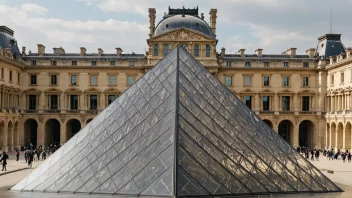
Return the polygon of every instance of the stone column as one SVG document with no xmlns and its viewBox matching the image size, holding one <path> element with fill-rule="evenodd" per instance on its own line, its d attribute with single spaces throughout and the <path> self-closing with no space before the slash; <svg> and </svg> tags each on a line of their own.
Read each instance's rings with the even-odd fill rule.
<svg viewBox="0 0 352 198">
<path fill-rule="evenodd" d="M 294 124 L 293 124 L 292 128 L 293 126 L 292 133 L 294 133 L 290 135 L 294 136 L 289 139 L 291 139 L 291 143 L 294 148 L 300 147 L 299 146 L 299 126 Z"/>
<path fill-rule="evenodd" d="M 61 122 L 60 125 L 61 123 L 60 130 L 60 143 L 63 144 L 67 141 L 67 135 L 66 126 L 66 122 Z"/>
<path fill-rule="evenodd" d="M 260 99 L 259 101 L 259 95 L 260 94 L 256 93 L 254 95 L 255 98 L 254 99 L 255 104 L 254 105 L 254 111 L 257 111 L 258 114 L 260 109 L 259 105 L 260 101 L 259 103 Z"/>
<path fill-rule="evenodd" d="M 280 123 L 273 122 L 273 129 L 277 134 L 278 132 L 278 124 Z"/>
<path fill-rule="evenodd" d="M 331 108 L 331 112 L 334 111 L 335 111 L 335 106 L 334 101 L 335 103 L 334 98 L 334 96 L 332 95 L 331 94 L 330 99 L 331 105 L 330 103 Z"/>
<path fill-rule="evenodd" d="M 293 106 L 294 108 L 291 109 L 296 112 L 300 111 L 300 107 L 299 103 L 298 94 L 294 94 L 293 97 Z"/>
<path fill-rule="evenodd" d="M 46 141 L 45 143 L 45 126 L 43 122 L 41 121 L 40 121 L 36 124 L 38 124 L 37 133 L 37 146 L 41 145 L 45 145 Z"/>
<path fill-rule="evenodd" d="M 343 143 L 342 150 L 345 150 L 346 140 L 345 142 L 346 137 L 346 133 L 345 126 L 343 128 L 343 138 L 342 136 L 343 140 Z"/>
</svg>

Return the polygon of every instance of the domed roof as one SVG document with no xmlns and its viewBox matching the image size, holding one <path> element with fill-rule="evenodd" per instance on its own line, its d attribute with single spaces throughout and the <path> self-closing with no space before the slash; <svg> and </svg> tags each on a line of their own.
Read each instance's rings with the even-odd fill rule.
<svg viewBox="0 0 352 198">
<path fill-rule="evenodd" d="M 11 51 L 14 58 L 16 58 L 16 56 L 21 54 L 17 45 L 16 39 L 13 36 L 13 31 L 10 29 L 4 26 L 0 26 L 0 47 L 4 49 L 9 47 L 10 44 L 12 47 Z"/>
<path fill-rule="evenodd" d="M 154 35 L 155 36 L 157 36 L 170 31 L 180 28 L 186 28 L 200 32 L 211 37 L 215 37 L 214 36 L 211 29 L 207 23 L 199 17 L 190 15 L 183 15 L 179 14 L 181 15 L 173 15 L 165 18 L 161 21 L 159 23 L 156 28 Z"/>
</svg>

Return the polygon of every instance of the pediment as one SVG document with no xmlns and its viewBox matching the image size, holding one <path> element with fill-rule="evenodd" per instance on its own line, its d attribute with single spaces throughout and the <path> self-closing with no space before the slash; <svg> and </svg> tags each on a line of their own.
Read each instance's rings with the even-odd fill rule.
<svg viewBox="0 0 352 198">
<path fill-rule="evenodd" d="M 255 91 L 251 90 L 253 89 L 247 88 L 243 90 L 239 93 L 255 93 Z"/>
<path fill-rule="evenodd" d="M 97 93 L 98 91 L 98 93 L 102 92 L 98 89 L 94 88 L 90 88 L 84 91 L 86 94 L 87 92 L 92 93 L 92 92 Z"/>
<path fill-rule="evenodd" d="M 26 90 L 24 90 L 24 93 L 40 93 L 42 92 L 38 89 L 34 88 L 30 88 Z"/>
<path fill-rule="evenodd" d="M 46 90 L 43 92 L 48 93 L 55 93 L 53 92 L 58 93 L 59 93 L 62 91 L 56 88 L 50 88 Z"/>
<path fill-rule="evenodd" d="M 266 90 L 261 91 L 261 93 L 270 93 L 274 94 L 275 92 L 274 91 L 269 89 L 264 89 Z"/>
<path fill-rule="evenodd" d="M 280 90 L 279 93 L 294 93 L 292 90 L 288 89 L 282 89 L 284 90 Z"/>
<path fill-rule="evenodd" d="M 315 92 L 308 90 L 302 90 L 297 93 L 302 94 L 311 94 L 309 95 L 314 94 L 315 94 Z"/>
<path fill-rule="evenodd" d="M 121 91 L 115 88 L 109 88 L 105 90 L 104 91 L 104 92 L 115 93 L 119 93 L 120 95 Z"/>
<path fill-rule="evenodd" d="M 81 90 L 77 88 L 70 88 L 66 90 L 65 89 L 65 93 L 70 93 L 74 92 L 77 93 L 81 93 Z"/>
<path fill-rule="evenodd" d="M 204 34 L 197 31 L 192 30 L 185 28 L 179 28 L 151 38 L 150 37 L 149 41 L 153 40 L 154 41 L 178 41 L 208 41 L 216 41 L 216 39 Z"/>
</svg>

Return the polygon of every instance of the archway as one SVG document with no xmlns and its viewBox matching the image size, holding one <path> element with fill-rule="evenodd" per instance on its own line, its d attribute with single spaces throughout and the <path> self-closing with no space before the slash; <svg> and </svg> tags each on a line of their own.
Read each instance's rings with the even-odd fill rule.
<svg viewBox="0 0 352 198">
<path fill-rule="evenodd" d="M 286 141 L 291 144 L 290 137 L 291 139 L 293 128 L 293 123 L 290 121 L 288 120 L 284 120 L 280 122 L 278 128 L 278 134 Z"/>
<path fill-rule="evenodd" d="M 337 147 L 336 146 L 336 124 L 333 122 L 331 125 L 331 130 L 330 134 L 331 138 L 331 146 L 330 144 L 331 148 Z"/>
<path fill-rule="evenodd" d="M 13 141 L 13 124 L 11 120 L 8 124 L 7 137 L 7 143 L 8 151 L 12 151 Z"/>
<path fill-rule="evenodd" d="M 1 121 L 0 126 L 0 148 L 4 148 L 5 144 L 5 122 L 3 121 Z"/>
<path fill-rule="evenodd" d="M 343 125 L 340 121 L 340 123 L 338 123 L 337 130 L 337 146 L 335 146 L 339 149 L 341 149 L 343 146 Z"/>
<path fill-rule="evenodd" d="M 309 120 L 305 120 L 301 122 L 299 126 L 299 144 L 300 146 L 304 146 L 309 148 L 313 148 L 314 145 L 313 140 L 314 134 L 314 130 L 315 130 L 313 122 Z"/>
<path fill-rule="evenodd" d="M 60 145 L 60 123 L 58 120 L 54 119 L 48 119 L 45 125 L 45 140 L 44 145 L 45 149 L 48 145 L 52 144 L 55 145 Z"/>
<path fill-rule="evenodd" d="M 262 120 L 271 128 L 273 128 L 273 125 L 271 121 L 266 119 Z"/>
<path fill-rule="evenodd" d="M 86 124 L 90 124 L 88 123 L 90 122 L 94 119 L 92 118 L 88 119 L 86 122 Z"/>
<path fill-rule="evenodd" d="M 81 124 L 79 120 L 75 119 L 73 119 L 69 120 L 66 124 L 66 133 L 67 141 L 72 137 L 78 132 L 79 132 L 81 128 Z"/>
<path fill-rule="evenodd" d="M 14 143 L 14 148 L 20 149 L 19 146 L 19 141 L 18 143 L 19 137 L 19 133 L 18 129 L 19 125 L 17 120 L 14 125 L 14 140 L 13 145 Z"/>
<path fill-rule="evenodd" d="M 349 122 L 347 122 L 345 129 L 345 149 L 349 150 L 352 149 L 351 146 L 351 135 L 352 137 L 351 130 L 351 123 Z"/>
<path fill-rule="evenodd" d="M 27 119 L 24 124 L 24 128 L 25 144 L 28 145 L 30 143 L 32 143 L 34 147 L 35 146 L 37 145 L 37 133 L 38 125 L 36 120 L 32 119 Z"/>
<path fill-rule="evenodd" d="M 331 124 L 327 123 L 326 130 L 326 149 L 329 149 L 329 146 L 331 146 L 330 143 L 330 138 L 331 140 L 330 133 L 330 125 Z"/>
</svg>

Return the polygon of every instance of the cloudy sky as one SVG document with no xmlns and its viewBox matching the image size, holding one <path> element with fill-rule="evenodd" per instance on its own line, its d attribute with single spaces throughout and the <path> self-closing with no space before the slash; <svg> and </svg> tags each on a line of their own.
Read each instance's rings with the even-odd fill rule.
<svg viewBox="0 0 352 198">
<path fill-rule="evenodd" d="M 209 8 L 218 8 L 217 28 L 218 52 L 221 47 L 225 47 L 227 53 L 234 53 L 244 47 L 247 53 L 253 53 L 256 48 L 263 48 L 266 54 L 280 53 L 291 47 L 298 47 L 298 53 L 303 53 L 309 48 L 316 47 L 317 37 L 330 32 L 330 6 L 333 11 L 333 33 L 341 33 L 343 41 L 346 47 L 352 47 L 352 27 L 351 22 L 352 0 L 175 0 L 171 1 L 161 0 L 0 0 L 0 25 L 5 25 L 14 30 L 19 46 L 25 46 L 33 52 L 37 52 L 37 44 L 42 44 L 46 46 L 46 52 L 52 52 L 53 47 L 62 47 L 68 52 L 79 52 L 79 47 L 86 47 L 88 52 L 97 52 L 97 48 L 101 48 L 107 53 L 115 53 L 115 47 L 121 47 L 125 53 L 144 53 L 147 46 L 146 41 L 149 31 L 148 8 L 156 8 L 157 15 L 156 22 L 160 21 L 164 12 L 166 12 L 169 5 L 173 8 L 181 7 L 192 8 L 198 5 L 201 12 L 205 13 L 205 20 L 209 21 Z"/>
</svg>

